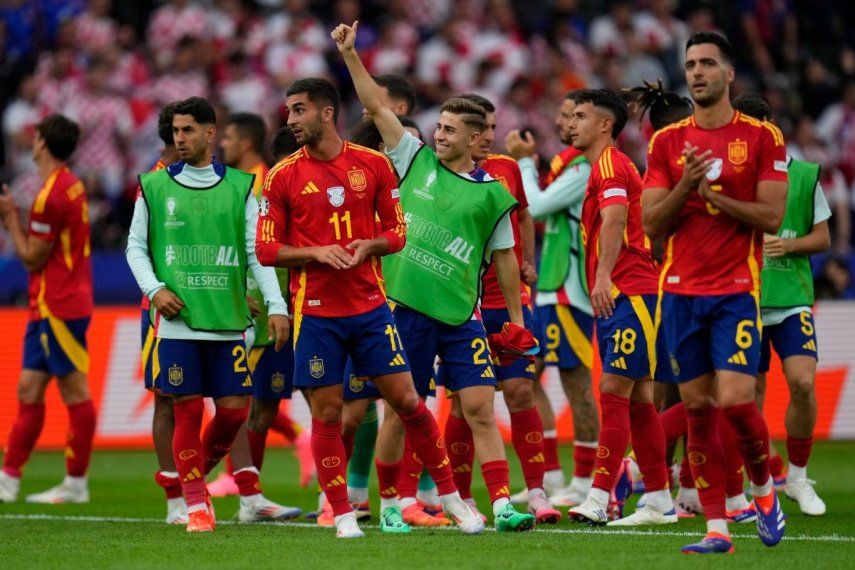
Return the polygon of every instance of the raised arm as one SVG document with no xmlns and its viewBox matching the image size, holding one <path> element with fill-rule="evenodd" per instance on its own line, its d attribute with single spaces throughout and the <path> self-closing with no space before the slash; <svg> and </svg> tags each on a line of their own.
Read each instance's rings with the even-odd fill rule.
<svg viewBox="0 0 855 570">
<path fill-rule="evenodd" d="M 405 131 L 399 120 L 392 110 L 383 105 L 382 91 L 368 72 L 355 48 L 355 43 L 358 26 L 358 22 L 354 22 L 352 26 L 340 23 L 331 33 L 351 75 L 356 92 L 366 111 L 377 127 L 387 148 L 392 149 L 396 148 L 404 135 Z"/>
</svg>

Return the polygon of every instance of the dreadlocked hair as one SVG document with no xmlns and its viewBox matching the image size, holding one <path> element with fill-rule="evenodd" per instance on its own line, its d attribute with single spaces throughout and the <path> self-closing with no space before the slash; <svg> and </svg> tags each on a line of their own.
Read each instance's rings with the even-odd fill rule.
<svg viewBox="0 0 855 570">
<path fill-rule="evenodd" d="M 652 125 L 657 130 L 690 116 L 693 112 L 693 104 L 689 99 L 674 92 L 666 91 L 660 78 L 654 85 L 644 80 L 643 85 L 623 90 L 628 94 L 632 104 L 641 109 L 641 121 L 647 112 Z"/>
</svg>

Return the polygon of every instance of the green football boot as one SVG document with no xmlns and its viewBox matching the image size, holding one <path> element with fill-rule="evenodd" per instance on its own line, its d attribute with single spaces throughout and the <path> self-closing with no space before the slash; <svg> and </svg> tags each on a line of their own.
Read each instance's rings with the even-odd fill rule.
<svg viewBox="0 0 855 570">
<path fill-rule="evenodd" d="M 402 534 L 411 532 L 410 526 L 404 522 L 401 509 L 398 505 L 393 507 L 388 507 L 381 512 L 380 519 L 380 528 L 382 532 L 393 533 L 398 533 Z"/>
<path fill-rule="evenodd" d="M 494 521 L 497 531 L 502 532 L 520 532 L 532 530 L 536 523 L 536 517 L 531 514 L 517 512 L 509 502 L 501 512 L 494 517 Z"/>
</svg>

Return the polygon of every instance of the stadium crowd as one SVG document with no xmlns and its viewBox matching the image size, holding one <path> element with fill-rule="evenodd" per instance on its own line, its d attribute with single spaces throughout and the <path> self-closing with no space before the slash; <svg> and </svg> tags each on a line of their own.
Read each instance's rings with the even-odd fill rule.
<svg viewBox="0 0 855 570">
<path fill-rule="evenodd" d="M 81 124 L 82 136 L 72 164 L 89 191 L 94 248 L 116 250 L 123 247 L 130 221 L 137 176 L 156 162 L 161 144 L 156 135 L 157 110 L 167 102 L 198 94 L 214 101 L 221 121 L 231 112 L 251 111 L 263 114 L 272 127 L 284 124 L 283 90 L 297 77 L 327 76 L 343 90 L 344 105 L 339 124 L 346 130 L 356 124 L 362 111 L 328 34 L 336 22 L 361 20 L 360 46 L 371 74 L 404 73 L 417 87 L 416 121 L 429 133 L 439 104 L 454 93 L 479 92 L 498 102 L 499 142 L 512 127 L 528 126 L 537 134 L 541 156 L 553 155 L 561 146 L 551 122 L 564 92 L 585 86 L 618 89 L 661 77 L 667 88 L 686 90 L 679 60 L 684 42 L 694 31 L 717 30 L 727 33 L 741 53 L 733 94 L 760 89 L 771 102 L 775 120 L 786 136 L 790 155 L 822 164 L 822 184 L 832 209 L 832 254 L 822 271 L 820 295 L 838 298 L 848 286 L 852 204 L 855 190 L 855 33 L 851 27 L 853 4 L 839 0 L 799 3 L 793 1 L 745 0 L 728 4 L 703 0 L 457 0 L 182 0 L 122 2 L 107 0 L 6 0 L 0 3 L 0 106 L 3 130 L 0 177 L 9 183 L 20 207 L 25 208 L 41 186 L 29 155 L 35 123 L 52 112 L 61 112 Z M 634 117 L 618 143 L 643 172 L 649 124 L 642 128 Z M 0 252 L 10 252 L 8 237 L 0 231 Z"/>
</svg>

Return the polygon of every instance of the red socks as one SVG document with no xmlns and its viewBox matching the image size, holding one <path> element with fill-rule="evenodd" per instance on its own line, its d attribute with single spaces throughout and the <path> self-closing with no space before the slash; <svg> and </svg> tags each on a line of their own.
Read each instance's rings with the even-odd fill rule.
<svg viewBox="0 0 855 570">
<path fill-rule="evenodd" d="M 595 466 L 597 455 L 597 445 L 591 446 L 583 445 L 582 442 L 574 441 L 573 455 L 574 461 L 574 477 L 588 478 L 592 477 Z"/>
<path fill-rule="evenodd" d="M 462 498 L 467 499 L 472 498 L 471 485 L 475 451 L 473 435 L 469 426 L 464 419 L 449 414 L 445 430 L 445 439 L 448 447 L 454 482 Z"/>
<path fill-rule="evenodd" d="M 796 438 L 788 436 L 786 444 L 788 453 L 788 461 L 798 467 L 806 467 L 811 453 L 813 438 Z M 780 464 L 783 464 L 782 459 Z"/>
<path fill-rule="evenodd" d="M 744 493 L 744 473 L 743 468 L 744 464 L 733 428 L 728 421 L 719 421 L 719 432 L 725 459 L 725 487 L 726 497 L 733 497 Z"/>
<path fill-rule="evenodd" d="M 684 403 L 678 403 L 662 412 L 659 417 L 667 446 L 672 444 L 686 434 L 688 427 Z"/>
<path fill-rule="evenodd" d="M 11 476 L 20 478 L 22 468 L 27 461 L 36 443 L 44 425 L 45 411 L 45 403 L 29 404 L 18 401 L 18 413 L 9 435 L 3 463 L 3 471 Z"/>
<path fill-rule="evenodd" d="M 69 419 L 68 442 L 65 450 L 67 474 L 73 477 L 81 477 L 85 476 L 91 457 L 96 425 L 96 413 L 93 401 L 89 400 L 81 403 L 67 406 Z"/>
<path fill-rule="evenodd" d="M 682 488 L 694 488 L 695 484 L 690 464 L 689 463 L 688 452 L 687 449 L 680 464 L 679 483 Z"/>
<path fill-rule="evenodd" d="M 451 494 L 457 490 L 454 483 L 449 459 L 446 453 L 445 446 L 436 421 L 423 402 L 419 401 L 418 406 L 412 411 L 408 413 L 400 413 L 399 416 L 406 430 L 406 435 L 410 440 L 413 448 L 425 464 L 437 487 L 439 495 Z"/>
<path fill-rule="evenodd" d="M 155 473 L 155 480 L 158 485 L 162 487 L 168 500 L 180 498 L 182 495 L 182 489 L 179 477 L 172 477 L 165 475 L 163 471 L 159 471 Z"/>
<path fill-rule="evenodd" d="M 242 497 L 247 497 L 260 494 L 261 490 L 258 469 L 249 468 L 241 470 L 234 474 L 234 480 L 239 490 L 239 495 Z"/>
<path fill-rule="evenodd" d="M 761 486 L 767 484 L 770 478 L 769 455 L 769 434 L 767 426 L 754 401 L 725 408 L 724 412 L 727 420 L 733 427 L 745 464 L 749 478 L 754 485 Z"/>
<path fill-rule="evenodd" d="M 687 447 L 693 477 L 707 520 L 725 519 L 724 455 L 719 434 L 718 422 L 723 420 L 719 418 L 720 413 L 718 408 L 706 408 L 702 409 L 687 409 L 688 430 Z"/>
<path fill-rule="evenodd" d="M 215 415 L 206 427 L 202 438 L 205 460 L 205 475 L 210 472 L 228 452 L 240 428 L 247 418 L 249 407 L 248 405 L 241 408 L 228 408 L 217 406 Z"/>
<path fill-rule="evenodd" d="M 496 460 L 485 463 L 481 466 L 482 474 L 489 493 L 491 503 L 502 498 L 509 498 L 509 468 L 507 460 Z"/>
<path fill-rule="evenodd" d="M 380 497 L 384 499 L 392 499 L 398 496 L 397 484 L 401 474 L 401 461 L 390 464 L 384 463 L 375 458 L 375 465 L 377 474 Z"/>
<path fill-rule="evenodd" d="M 544 454 L 544 471 L 551 471 L 560 470 L 561 466 L 558 457 L 557 438 L 553 429 L 549 436 L 544 432 L 543 448 Z"/>
<path fill-rule="evenodd" d="M 599 442 L 593 487 L 610 492 L 614 486 L 617 473 L 630 439 L 629 410 L 629 399 L 605 392 L 600 398 L 602 422 L 599 438 Z"/>
<path fill-rule="evenodd" d="M 299 425 L 295 423 L 293 419 L 284 411 L 280 411 L 275 417 L 271 425 L 271 428 L 284 436 L 289 442 L 293 442 L 298 436 L 301 430 Z"/>
<path fill-rule="evenodd" d="M 398 481 L 398 494 L 401 498 L 416 497 L 418 489 L 418 483 L 424 468 L 424 464 L 412 448 L 409 438 L 405 438 L 404 452 L 400 464 L 400 473 Z"/>
<path fill-rule="evenodd" d="M 770 471 L 774 477 L 782 477 L 784 474 L 784 464 L 783 459 L 779 454 L 774 456 L 769 459 L 770 465 Z"/>
<path fill-rule="evenodd" d="M 260 432 L 247 428 L 247 436 L 250 453 L 253 464 L 259 471 L 261 470 L 265 451 L 267 435 L 267 431 Z"/>
<path fill-rule="evenodd" d="M 646 491 L 650 493 L 668 488 L 668 471 L 665 461 L 665 454 L 666 448 L 664 435 L 656 408 L 652 403 L 632 403 L 629 407 L 630 428 L 633 447 L 639 468 L 643 475 Z"/>
<path fill-rule="evenodd" d="M 342 435 L 342 441 L 344 446 L 346 459 L 348 463 L 353 454 L 354 449 L 355 445 L 355 433 L 348 435 Z"/>
<path fill-rule="evenodd" d="M 175 402 L 173 406 L 175 423 L 172 446 L 174 459 L 180 478 L 185 501 L 188 507 L 205 503 L 207 494 L 204 476 L 204 470 L 205 462 L 200 433 L 204 408 L 202 397 L 179 402 Z"/>
<path fill-rule="evenodd" d="M 348 499 L 346 480 L 346 456 L 341 434 L 342 422 L 327 423 L 313 418 L 312 422 L 311 447 L 316 467 L 319 484 L 333 510 L 335 516 L 346 514 L 353 511 Z"/>
<path fill-rule="evenodd" d="M 541 417 L 537 408 L 533 407 L 527 410 L 510 414 L 512 441 L 515 451 L 520 461 L 523 474 L 528 489 L 536 489 L 543 488 L 544 466 L 543 430 Z"/>
</svg>

